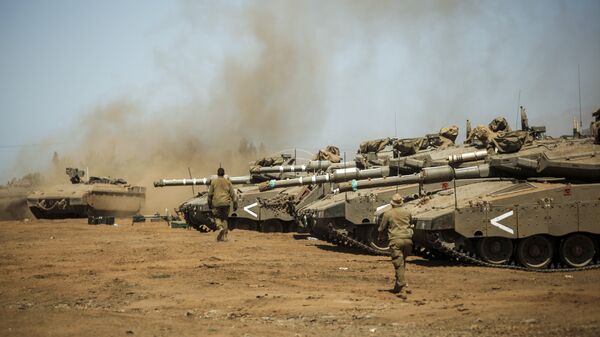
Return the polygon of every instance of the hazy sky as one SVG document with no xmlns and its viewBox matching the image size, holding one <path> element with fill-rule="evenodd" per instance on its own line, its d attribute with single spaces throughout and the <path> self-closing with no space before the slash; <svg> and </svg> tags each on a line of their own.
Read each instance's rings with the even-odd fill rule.
<svg viewBox="0 0 600 337">
<path fill-rule="evenodd" d="M 488 123 L 494 116 L 503 115 L 514 125 L 520 91 L 520 102 L 528 108 L 530 124 L 547 125 L 551 135 L 569 134 L 572 114 L 579 114 L 577 66 L 581 66 L 581 99 L 585 126 L 591 119 L 591 112 L 600 106 L 600 1 L 199 1 L 0 1 L 0 182 L 47 165 L 54 151 L 74 155 L 88 151 L 77 145 L 90 142 L 89 133 L 98 143 L 106 142 L 101 133 L 90 132 L 100 115 L 124 126 L 120 129 L 104 121 L 97 127 L 111 129 L 110 138 L 116 148 L 131 135 L 160 142 L 163 137 L 176 141 L 177 137 L 226 150 L 239 147 L 240 139 L 270 148 L 295 147 L 313 149 L 334 143 L 353 153 L 361 140 L 389 136 L 413 137 L 437 131 L 442 125 L 457 124 L 464 131 L 464 120 L 470 118 L 474 124 Z M 102 111 L 114 109 L 114 104 L 124 104 L 128 120 Z M 139 151 L 149 151 L 146 139 L 137 145 Z M 230 145 L 220 134 L 235 133 Z"/>
</svg>

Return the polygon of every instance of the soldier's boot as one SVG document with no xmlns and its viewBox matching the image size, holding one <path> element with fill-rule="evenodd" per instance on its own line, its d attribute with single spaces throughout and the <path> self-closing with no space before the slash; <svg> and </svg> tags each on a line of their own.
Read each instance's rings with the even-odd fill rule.
<svg viewBox="0 0 600 337">
<path fill-rule="evenodd" d="M 223 229 L 222 232 L 223 232 L 223 236 L 222 241 L 228 241 L 228 231 L 227 229 Z"/>
<path fill-rule="evenodd" d="M 218 228 L 219 232 L 216 239 L 218 240 L 216 241 L 223 241 L 225 234 L 226 236 L 224 227 L 220 224 L 218 224 Z"/>
<path fill-rule="evenodd" d="M 218 234 L 216 240 L 219 241 L 223 241 L 224 233 L 222 229 L 221 229 Z"/>
</svg>

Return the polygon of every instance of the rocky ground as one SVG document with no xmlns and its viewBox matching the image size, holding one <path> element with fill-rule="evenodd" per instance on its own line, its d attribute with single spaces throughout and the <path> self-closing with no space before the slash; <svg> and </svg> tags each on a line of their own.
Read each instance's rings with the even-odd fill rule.
<svg viewBox="0 0 600 337">
<path fill-rule="evenodd" d="M 264 234 L 246 231 L 232 231 L 228 243 L 216 243 L 214 233 L 205 234 L 190 230 L 169 228 L 162 222 L 131 225 L 130 221 L 122 218 L 118 226 L 90 225 L 84 220 L 28 221 L 0 221 L 0 336 L 275 336 L 502 336 L 506 335 L 569 336 L 596 336 L 600 327 L 600 270 L 548 274 L 501 270 L 459 265 L 445 261 L 430 261 L 415 257 L 408 258 L 407 276 L 413 293 L 406 302 L 389 293 L 393 279 L 393 269 L 387 258 L 364 255 L 296 234 Z"/>
</svg>

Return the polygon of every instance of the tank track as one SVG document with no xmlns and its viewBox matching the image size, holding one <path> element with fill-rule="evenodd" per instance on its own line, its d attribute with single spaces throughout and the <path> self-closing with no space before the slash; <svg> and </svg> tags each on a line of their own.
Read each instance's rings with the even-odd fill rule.
<svg viewBox="0 0 600 337">
<path fill-rule="evenodd" d="M 558 264 L 552 263 L 549 268 L 543 269 L 529 268 L 513 264 L 509 264 L 501 265 L 489 263 L 477 258 L 473 255 L 463 251 L 456 250 L 453 245 L 439 240 L 433 243 L 434 249 L 433 251 L 419 245 L 417 249 L 413 249 L 413 254 L 430 259 L 441 257 L 438 255 L 446 256 L 458 262 L 467 263 L 472 265 L 502 269 L 506 269 L 545 273 L 558 272 L 569 272 L 600 269 L 600 261 L 596 260 L 587 266 L 579 268 L 565 268 Z M 373 248 L 347 235 L 341 230 L 330 227 L 329 236 L 329 242 L 359 249 L 373 255 L 390 256 L 390 252 L 383 252 Z M 440 253 L 436 255 L 436 251 Z"/>
<path fill-rule="evenodd" d="M 330 228 L 328 241 L 335 244 L 340 244 L 347 247 L 357 248 L 370 254 L 375 255 L 386 256 L 390 256 L 390 253 L 378 250 L 358 240 L 347 235 L 338 229 Z"/>
<path fill-rule="evenodd" d="M 467 252 L 455 249 L 452 244 L 438 240 L 434 244 L 435 248 L 442 253 L 452 258 L 453 260 L 479 266 L 502 269 L 507 269 L 524 271 L 545 273 L 560 272 L 569 272 L 589 270 L 596 269 L 600 269 L 600 264 L 598 260 L 593 261 L 592 264 L 578 268 L 566 268 L 559 264 L 551 263 L 548 268 L 542 269 L 530 268 L 513 264 L 494 264 L 481 260 L 474 255 Z"/>
<path fill-rule="evenodd" d="M 330 227 L 327 241 L 334 244 L 358 249 L 372 255 L 385 256 L 390 256 L 389 252 L 379 250 L 372 247 L 357 239 L 345 234 L 343 230 L 332 228 Z M 419 245 L 414 245 L 412 255 L 419 256 L 428 259 L 434 259 L 442 257 L 438 252 Z"/>
</svg>

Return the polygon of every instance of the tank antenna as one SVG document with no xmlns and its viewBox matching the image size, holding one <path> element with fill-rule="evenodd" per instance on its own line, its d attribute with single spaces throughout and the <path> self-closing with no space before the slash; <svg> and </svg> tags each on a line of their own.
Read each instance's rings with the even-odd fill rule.
<svg viewBox="0 0 600 337">
<path fill-rule="evenodd" d="M 192 176 L 190 167 L 188 165 L 188 171 L 190 179 L 193 179 Z M 192 184 L 191 187 L 193 192 L 193 196 L 197 195 L 195 193 L 194 184 Z"/>
<path fill-rule="evenodd" d="M 517 118 L 515 123 L 515 129 L 518 130 L 518 123 L 520 119 L 520 108 L 521 106 L 520 101 L 521 93 L 521 89 L 519 88 L 518 92 L 518 96 L 517 113 Z"/>
<path fill-rule="evenodd" d="M 579 122 L 579 132 L 581 132 L 582 126 L 582 117 L 581 98 L 581 89 L 580 70 L 580 64 L 578 64 L 578 78 L 579 96 L 579 113 L 580 117 Z"/>
</svg>

